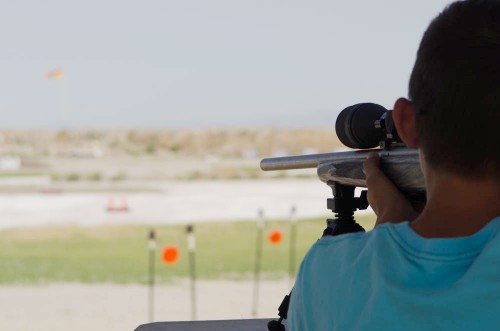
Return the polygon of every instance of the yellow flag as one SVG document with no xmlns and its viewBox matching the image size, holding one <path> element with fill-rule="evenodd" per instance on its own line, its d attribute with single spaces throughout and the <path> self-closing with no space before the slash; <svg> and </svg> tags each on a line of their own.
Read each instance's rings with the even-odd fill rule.
<svg viewBox="0 0 500 331">
<path fill-rule="evenodd" d="M 60 79 L 62 78 L 64 73 L 62 69 L 58 68 L 50 71 L 46 74 L 46 79 Z"/>
</svg>

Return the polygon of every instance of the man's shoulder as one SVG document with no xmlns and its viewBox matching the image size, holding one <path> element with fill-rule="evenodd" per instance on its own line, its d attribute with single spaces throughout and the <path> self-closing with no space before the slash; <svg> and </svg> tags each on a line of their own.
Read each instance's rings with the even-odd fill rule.
<svg viewBox="0 0 500 331">
<path fill-rule="evenodd" d="M 346 234 L 335 236 L 324 236 L 313 245 L 304 259 L 303 264 L 305 268 L 311 267 L 316 268 L 320 265 L 330 269 L 340 268 L 345 269 L 355 262 L 358 268 L 366 261 L 368 265 L 372 257 L 382 250 L 386 253 L 390 251 L 400 251 L 400 244 L 395 233 L 394 228 L 403 225 L 395 224 L 384 224 L 370 231 Z"/>
<path fill-rule="evenodd" d="M 320 270 L 327 274 L 334 270 L 341 275 L 345 272 L 349 273 L 378 272 L 382 270 L 387 270 L 386 275 L 393 274 L 399 277 L 405 277 L 392 268 L 395 264 L 404 265 L 407 271 L 415 267 L 414 274 L 426 269 L 429 273 L 436 274 L 436 265 L 450 269 L 452 264 L 459 268 L 464 268 L 474 263 L 474 267 L 486 271 L 491 270 L 493 265 L 498 265 L 500 242 L 500 217 L 497 217 L 481 230 L 471 236 L 454 238 L 425 238 L 420 236 L 411 229 L 408 222 L 393 224 L 383 224 L 371 231 L 364 233 L 356 233 L 323 237 L 314 244 L 303 261 L 304 270 Z M 376 264 L 377 268 L 372 269 Z"/>
<path fill-rule="evenodd" d="M 313 249 L 316 250 L 329 250 L 333 249 L 337 250 L 342 249 L 356 250 L 356 248 L 360 249 L 364 247 L 376 244 L 381 240 L 385 243 L 395 240 L 395 228 L 405 226 L 405 224 L 383 224 L 372 230 L 367 232 L 361 232 L 351 233 L 335 236 L 324 236 L 314 244 Z"/>
</svg>

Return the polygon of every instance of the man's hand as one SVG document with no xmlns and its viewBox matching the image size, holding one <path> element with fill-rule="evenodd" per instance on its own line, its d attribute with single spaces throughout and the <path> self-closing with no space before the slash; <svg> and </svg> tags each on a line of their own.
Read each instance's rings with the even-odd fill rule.
<svg viewBox="0 0 500 331">
<path fill-rule="evenodd" d="M 386 222 L 396 223 L 408 220 L 414 220 L 418 215 L 412 205 L 391 181 L 385 175 L 380 168 L 380 161 L 378 153 L 370 153 L 363 164 L 363 170 L 366 176 L 366 182 L 368 189 L 368 201 L 377 216 L 376 226 Z"/>
</svg>

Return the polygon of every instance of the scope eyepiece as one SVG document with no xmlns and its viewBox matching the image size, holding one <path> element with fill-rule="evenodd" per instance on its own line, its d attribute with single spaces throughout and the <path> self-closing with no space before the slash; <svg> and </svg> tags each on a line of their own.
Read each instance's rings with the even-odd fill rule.
<svg viewBox="0 0 500 331">
<path fill-rule="evenodd" d="M 336 120 L 335 129 L 337 135 L 339 139 L 345 146 L 356 149 L 367 149 L 374 148 L 379 146 L 383 148 L 390 148 L 394 143 L 401 144 L 401 141 L 396 131 L 392 118 L 392 111 L 389 111 L 382 106 L 372 103 L 361 103 L 346 108 L 340 113 Z"/>
</svg>

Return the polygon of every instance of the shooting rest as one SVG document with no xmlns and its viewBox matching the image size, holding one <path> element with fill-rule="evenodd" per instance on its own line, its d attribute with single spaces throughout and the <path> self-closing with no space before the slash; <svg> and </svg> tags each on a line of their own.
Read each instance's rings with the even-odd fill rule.
<svg viewBox="0 0 500 331">
<path fill-rule="evenodd" d="M 174 322 L 158 322 L 141 325 L 134 330 L 136 331 L 216 331 L 214 330 L 223 331 L 264 331 L 268 328 L 266 326 L 269 320 L 270 319 L 244 319 L 240 320 L 222 320 L 200 321 Z"/>
</svg>

